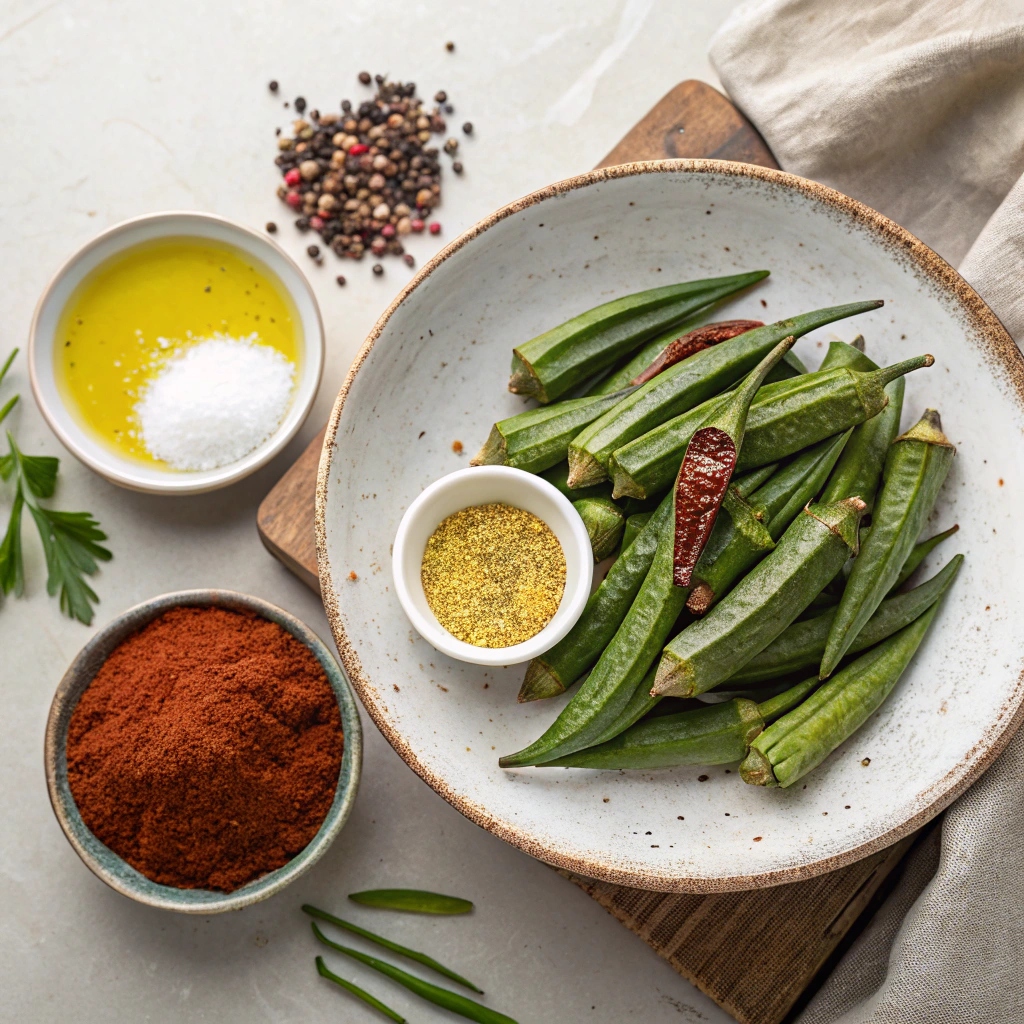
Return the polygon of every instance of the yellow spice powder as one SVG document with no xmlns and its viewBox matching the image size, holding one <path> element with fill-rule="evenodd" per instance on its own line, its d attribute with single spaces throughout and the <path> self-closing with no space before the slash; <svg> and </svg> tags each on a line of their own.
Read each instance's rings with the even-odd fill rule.
<svg viewBox="0 0 1024 1024">
<path fill-rule="evenodd" d="M 509 647 L 528 640 L 546 626 L 558 609 L 566 582 L 566 559 L 558 540 L 547 525 L 532 513 L 500 502 L 466 508 L 446 518 L 428 539 L 422 563 L 421 578 L 427 602 L 442 626 L 459 639 L 476 646 L 492 648 Z"/>
</svg>

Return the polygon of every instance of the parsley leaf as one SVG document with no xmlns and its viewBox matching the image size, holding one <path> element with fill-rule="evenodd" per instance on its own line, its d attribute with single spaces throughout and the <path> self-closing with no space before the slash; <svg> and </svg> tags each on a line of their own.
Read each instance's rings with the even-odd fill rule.
<svg viewBox="0 0 1024 1024">
<path fill-rule="evenodd" d="M 6 533 L 0 545 L 0 590 L 5 594 L 13 592 L 17 597 L 22 595 L 24 587 L 24 576 L 21 541 L 21 525 L 24 502 L 20 491 L 16 492 Z"/>
</svg>

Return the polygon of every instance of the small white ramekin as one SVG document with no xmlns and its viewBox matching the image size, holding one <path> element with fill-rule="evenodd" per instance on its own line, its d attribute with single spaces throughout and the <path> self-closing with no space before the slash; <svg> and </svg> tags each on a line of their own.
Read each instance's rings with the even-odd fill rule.
<svg viewBox="0 0 1024 1024">
<path fill-rule="evenodd" d="M 47 423 L 72 454 L 111 482 L 138 491 L 169 494 L 192 494 L 210 491 L 240 480 L 268 462 L 295 436 L 312 407 L 322 374 L 324 359 L 324 331 L 318 304 L 309 283 L 296 263 L 275 243 L 262 234 L 215 215 L 199 212 L 173 211 L 137 217 L 108 228 L 70 257 L 54 276 L 40 298 L 31 323 L 28 350 L 29 373 L 33 394 Z M 64 403 L 55 378 L 55 335 L 65 304 L 88 273 L 113 256 L 141 243 L 166 237 L 196 237 L 231 245 L 259 261 L 275 275 L 294 303 L 298 322 L 300 353 L 294 398 L 285 418 L 274 433 L 244 458 L 214 470 L 189 472 L 172 471 L 123 458 L 84 428 Z"/>
<path fill-rule="evenodd" d="M 579 618 L 590 595 L 593 575 L 592 547 L 582 519 L 565 496 L 543 478 L 517 469 L 501 466 L 482 466 L 457 471 L 434 482 L 417 497 L 403 516 L 393 545 L 392 568 L 398 599 L 415 629 L 435 648 L 453 658 L 478 665 L 499 666 L 523 663 L 545 652 L 566 635 Z M 421 565 L 427 541 L 444 518 L 466 507 L 501 502 L 532 512 L 549 526 L 562 547 L 566 563 L 566 583 L 561 603 L 553 618 L 538 634 L 523 643 L 504 648 L 483 648 L 458 640 L 439 623 L 427 603 L 421 580 Z"/>
</svg>

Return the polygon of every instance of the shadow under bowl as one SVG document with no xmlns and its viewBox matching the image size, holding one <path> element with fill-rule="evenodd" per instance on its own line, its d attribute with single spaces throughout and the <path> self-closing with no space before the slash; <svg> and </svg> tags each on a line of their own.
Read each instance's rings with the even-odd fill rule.
<svg viewBox="0 0 1024 1024">
<path fill-rule="evenodd" d="M 261 599 L 226 590 L 200 589 L 160 595 L 125 611 L 88 642 L 65 672 L 53 699 L 47 721 L 44 758 L 48 792 L 57 819 L 73 849 L 91 871 L 119 893 L 148 906 L 185 913 L 208 914 L 240 909 L 274 895 L 310 868 L 324 854 L 343 827 L 351 811 L 360 779 L 362 756 L 362 735 L 357 703 L 346 677 L 326 645 L 302 622 L 285 611 Z M 66 751 L 70 720 L 78 701 L 110 654 L 125 640 L 169 610 L 180 607 L 212 607 L 255 613 L 281 626 L 311 651 L 325 671 L 337 701 L 344 735 L 344 748 L 335 796 L 330 809 L 314 838 L 302 851 L 283 866 L 229 893 L 198 889 L 182 889 L 155 883 L 135 869 L 95 837 L 85 824 L 72 797 L 68 779 Z"/>
</svg>

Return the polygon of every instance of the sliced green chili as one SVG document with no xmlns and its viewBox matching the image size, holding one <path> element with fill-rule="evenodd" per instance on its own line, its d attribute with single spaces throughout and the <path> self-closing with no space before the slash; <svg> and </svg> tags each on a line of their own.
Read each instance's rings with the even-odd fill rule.
<svg viewBox="0 0 1024 1024">
<path fill-rule="evenodd" d="M 749 372 L 774 346 L 790 335 L 799 337 L 811 330 L 842 318 L 877 308 L 882 302 L 865 302 L 819 310 L 747 332 L 695 355 L 671 367 L 641 387 L 581 431 L 569 448 L 570 480 L 574 486 L 588 485 L 610 476 L 609 469 L 612 454 L 635 439 L 714 396 Z M 683 441 L 669 478 L 674 477 L 687 445 Z M 784 387 L 802 379 L 798 377 L 769 387 Z M 829 430 L 827 436 L 844 427 Z"/>
<path fill-rule="evenodd" d="M 513 1019 L 462 995 L 425 981 L 385 961 L 334 942 L 323 935 L 315 922 L 310 923 L 315 936 L 323 944 L 360 962 L 397 982 L 427 1001 L 481 1024 L 517 1024 Z"/>
<path fill-rule="evenodd" d="M 896 582 L 925 524 L 952 464 L 955 448 L 942 432 L 940 418 L 936 411 L 928 409 L 918 424 L 891 444 L 885 463 L 883 484 L 872 519 L 871 530 L 853 566 L 832 624 L 819 672 L 821 678 L 828 678 L 863 627 Z"/>
<path fill-rule="evenodd" d="M 317 956 L 315 960 L 317 970 L 319 975 L 352 994 L 372 1007 L 399 1024 L 406 1024 L 406 1019 L 366 991 L 353 983 L 342 978 L 328 969 L 322 957 Z"/>
<path fill-rule="evenodd" d="M 613 407 L 631 392 L 627 390 L 610 395 L 576 398 L 529 410 L 495 423 L 486 441 L 472 461 L 470 465 L 507 465 L 537 474 L 565 460 L 570 442 L 584 426 Z"/>
<path fill-rule="evenodd" d="M 820 663 L 837 609 L 832 609 L 812 619 L 795 622 L 728 680 L 728 689 L 775 679 L 809 668 Z M 963 555 L 956 555 L 935 576 L 908 592 L 889 597 L 882 602 L 848 649 L 847 654 L 857 654 L 887 638 L 911 623 L 940 598 L 952 584 L 963 561 Z"/>
<path fill-rule="evenodd" d="M 471 982 L 424 953 L 408 948 L 343 919 L 305 903 L 301 908 L 303 912 L 312 917 L 325 921 L 366 939 L 380 946 L 423 965 L 479 994 L 483 994 L 483 990 L 477 987 Z"/>
<path fill-rule="evenodd" d="M 700 310 L 768 276 L 768 270 L 682 283 L 639 292 L 608 302 L 575 317 L 514 349 L 509 390 L 548 404 L 634 350 L 652 337 L 680 323 Z"/>
<path fill-rule="evenodd" d="M 856 731 L 885 700 L 911 661 L 934 618 L 940 603 L 936 602 L 915 621 L 850 664 L 821 686 L 806 701 L 771 725 L 752 742 L 750 752 L 740 768 L 741 777 L 750 784 L 788 787 L 807 774 Z"/>
<path fill-rule="evenodd" d="M 933 364 L 932 356 L 923 356 L 874 371 L 863 372 L 837 367 L 763 387 L 751 407 L 744 447 L 737 464 L 740 470 L 781 459 L 871 418 L 885 408 L 889 398 L 884 388 L 889 382 L 915 369 Z M 687 415 L 666 422 L 614 452 L 610 462 L 615 498 L 624 495 L 642 497 L 649 491 L 665 487 L 672 478 L 695 426 Z"/>
<path fill-rule="evenodd" d="M 853 498 L 831 505 L 810 505 L 794 521 L 775 548 L 705 616 L 686 627 L 664 650 L 653 690 L 654 695 L 695 696 L 725 681 L 776 638 L 787 627 L 838 572 L 857 544 L 857 529 L 865 506 L 859 499 Z"/>
<path fill-rule="evenodd" d="M 410 889 L 377 889 L 349 894 L 348 898 L 357 903 L 378 908 L 434 915 L 455 915 L 469 913 L 473 908 L 472 902 L 464 899 L 426 891 Z"/>
</svg>

